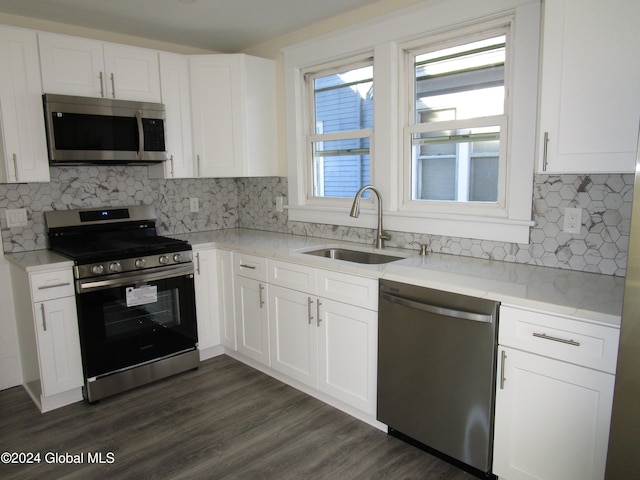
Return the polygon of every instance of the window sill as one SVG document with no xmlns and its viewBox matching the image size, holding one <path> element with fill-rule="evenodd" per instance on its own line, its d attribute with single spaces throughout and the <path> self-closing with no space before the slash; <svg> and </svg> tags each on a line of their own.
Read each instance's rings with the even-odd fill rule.
<svg viewBox="0 0 640 480">
<path fill-rule="evenodd" d="M 534 221 L 477 216 L 445 214 L 405 213 L 384 211 L 384 230 L 487 240 L 525 244 L 529 243 L 530 228 L 534 225 Z M 295 221 L 374 229 L 377 228 L 377 211 L 362 209 L 360 216 L 356 218 L 349 217 L 349 209 L 337 207 L 297 206 L 288 206 L 288 220 Z"/>
</svg>

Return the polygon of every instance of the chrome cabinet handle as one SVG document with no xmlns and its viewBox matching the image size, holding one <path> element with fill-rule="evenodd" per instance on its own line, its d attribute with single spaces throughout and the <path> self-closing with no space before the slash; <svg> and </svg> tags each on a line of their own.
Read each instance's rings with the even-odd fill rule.
<svg viewBox="0 0 640 480">
<path fill-rule="evenodd" d="M 103 99 L 105 96 L 104 88 L 104 84 L 103 71 L 99 72 L 100 88 L 100 94 Z"/>
<path fill-rule="evenodd" d="M 44 290 L 54 288 L 62 287 L 71 285 L 71 283 L 69 282 L 66 282 L 62 283 L 52 284 L 40 286 L 39 285 L 38 290 Z"/>
<path fill-rule="evenodd" d="M 546 333 L 540 333 L 534 332 L 531 334 L 535 337 L 543 339 L 562 343 L 574 346 L 580 346 L 580 342 L 578 342 L 572 339 L 565 339 L 557 337 L 547 335 Z"/>
<path fill-rule="evenodd" d="M 543 144 L 543 172 L 547 172 L 548 162 L 548 153 L 549 133 L 547 132 L 544 133 Z"/>
<path fill-rule="evenodd" d="M 174 159 L 173 155 L 170 155 L 170 176 L 173 177 L 175 176 L 174 169 Z"/>
<path fill-rule="evenodd" d="M 264 288 L 263 284 L 259 284 L 259 300 L 260 308 L 262 308 L 265 302 L 264 303 L 263 296 L 263 292 Z"/>
<path fill-rule="evenodd" d="M 310 326 L 313 319 L 313 318 L 311 310 L 313 302 L 314 301 L 310 298 L 312 297 L 308 297 L 308 323 Z"/>
<path fill-rule="evenodd" d="M 42 322 L 44 331 L 47 331 L 46 318 L 45 312 L 45 308 L 44 303 L 41 303 Z"/>
<path fill-rule="evenodd" d="M 19 174 L 18 169 L 17 154 L 15 153 L 13 153 L 12 157 L 14 168 L 14 173 L 15 181 L 18 182 L 19 182 Z"/>
<path fill-rule="evenodd" d="M 317 327 L 319 327 L 322 320 L 320 316 L 320 308 L 322 304 L 319 299 L 318 299 L 316 303 L 317 321 Z"/>
<path fill-rule="evenodd" d="M 115 89 L 115 85 L 114 74 L 112 73 L 111 72 L 110 77 L 112 89 L 112 96 L 115 100 L 116 96 Z"/>
<path fill-rule="evenodd" d="M 240 264 L 240 268 L 245 268 L 253 270 L 257 269 L 256 268 L 256 266 L 243 264 Z"/>
<path fill-rule="evenodd" d="M 196 168 L 197 172 L 196 173 L 199 178 L 201 174 L 201 161 L 199 153 L 198 155 L 196 155 L 197 160 L 196 164 Z"/>
<path fill-rule="evenodd" d="M 196 254 L 196 272 L 199 276 L 200 274 L 200 255 L 198 251 Z"/>
<path fill-rule="evenodd" d="M 500 380 L 500 389 L 503 390 L 506 379 L 505 378 L 505 361 L 507 357 L 506 353 L 503 349 L 501 352 L 501 359 Z"/>
</svg>

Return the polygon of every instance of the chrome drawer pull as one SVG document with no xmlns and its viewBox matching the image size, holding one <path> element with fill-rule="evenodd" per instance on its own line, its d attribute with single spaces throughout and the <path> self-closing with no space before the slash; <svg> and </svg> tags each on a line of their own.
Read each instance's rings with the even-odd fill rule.
<svg viewBox="0 0 640 480">
<path fill-rule="evenodd" d="M 574 346 L 580 346 L 580 342 L 578 342 L 572 339 L 569 340 L 547 335 L 546 333 L 536 333 L 535 331 L 532 335 L 535 337 L 547 340 L 555 341 L 558 342 L 563 343 Z"/>
<path fill-rule="evenodd" d="M 60 283 L 47 285 L 41 286 L 38 287 L 38 290 L 42 290 L 61 287 L 72 285 L 68 282 L 65 283 Z"/>
<path fill-rule="evenodd" d="M 262 310 L 263 304 L 264 306 L 263 292 L 265 287 L 261 284 L 259 284 L 259 305 Z"/>
<path fill-rule="evenodd" d="M 503 390 L 506 379 L 505 376 L 505 362 L 507 357 L 506 352 L 502 350 L 501 354 L 501 358 L 500 379 L 500 389 Z"/>
<path fill-rule="evenodd" d="M 241 264 L 240 265 L 241 268 L 245 268 L 253 270 L 257 269 L 256 268 L 256 266 Z"/>
</svg>

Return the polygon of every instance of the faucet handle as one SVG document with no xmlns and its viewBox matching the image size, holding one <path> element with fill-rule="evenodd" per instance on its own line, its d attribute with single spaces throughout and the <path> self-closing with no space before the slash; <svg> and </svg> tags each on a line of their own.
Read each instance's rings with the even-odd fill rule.
<svg viewBox="0 0 640 480">
<path fill-rule="evenodd" d="M 413 241 L 409 243 L 409 245 L 416 244 L 414 245 L 419 245 L 420 249 L 420 254 L 421 256 L 425 256 L 428 255 L 429 251 L 429 244 L 427 243 L 421 243 L 414 241 Z"/>
</svg>

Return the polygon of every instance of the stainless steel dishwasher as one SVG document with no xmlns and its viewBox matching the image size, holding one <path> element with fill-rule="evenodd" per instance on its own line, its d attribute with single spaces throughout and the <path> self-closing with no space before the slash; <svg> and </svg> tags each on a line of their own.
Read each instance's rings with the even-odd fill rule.
<svg viewBox="0 0 640 480">
<path fill-rule="evenodd" d="M 444 455 L 477 475 L 493 478 L 491 474 L 496 357 L 498 302 L 389 281 L 381 279 L 379 297 L 379 330 L 377 418 L 389 427 L 389 433 Z"/>
</svg>

